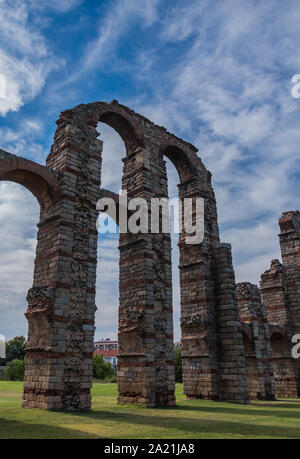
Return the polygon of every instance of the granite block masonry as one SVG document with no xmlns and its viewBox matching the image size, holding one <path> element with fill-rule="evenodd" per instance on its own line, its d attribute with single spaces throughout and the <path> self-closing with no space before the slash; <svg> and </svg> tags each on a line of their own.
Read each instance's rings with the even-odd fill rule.
<svg viewBox="0 0 300 459">
<path fill-rule="evenodd" d="M 280 232 L 279 236 L 282 258 L 282 263 L 278 260 L 272 260 L 270 268 L 262 274 L 260 284 L 262 300 L 266 307 L 267 319 L 270 326 L 270 333 L 272 352 L 272 362 L 275 381 L 275 389 L 276 397 L 300 397 L 300 359 L 294 359 L 291 352 L 292 344 L 292 337 L 300 333 L 300 211 L 290 211 L 284 212 L 279 220 Z"/>
<path fill-rule="evenodd" d="M 247 374 L 249 393 L 250 399 L 267 400 L 275 400 L 275 384 L 272 363 L 272 353 L 270 339 L 270 326 L 267 320 L 267 315 L 265 306 L 261 301 L 261 295 L 258 286 L 245 282 L 237 284 L 237 292 L 239 309 L 242 329 L 244 348 L 246 359 Z"/>
<path fill-rule="evenodd" d="M 244 403 L 249 403 L 247 368 L 230 245 L 220 243 L 215 195 L 211 183 L 211 175 L 197 155 L 197 148 L 182 140 L 116 101 L 80 105 L 61 114 L 50 153 L 44 166 L 0 150 L 0 179 L 16 182 L 29 189 L 38 200 L 41 208 L 33 285 L 27 295 L 28 307 L 26 314 L 29 323 L 23 401 L 23 407 L 35 407 L 53 410 L 87 410 L 91 408 L 92 361 L 95 315 L 96 310 L 95 297 L 97 250 L 97 201 L 106 194 L 118 201 L 118 197 L 112 193 L 101 189 L 102 145 L 97 128 L 98 122 L 106 123 L 118 132 L 126 145 L 122 184 L 129 197 L 142 197 L 148 202 L 153 198 L 169 197 L 165 158 L 169 158 L 177 170 L 179 178 L 179 198 L 204 199 L 204 241 L 196 244 L 187 244 L 187 234 L 183 231 L 179 236 L 182 346 L 184 391 L 188 399 L 201 398 Z M 161 232 L 154 234 L 121 233 L 120 238 L 120 274 L 118 384 L 118 403 L 135 403 L 149 407 L 160 406 L 171 406 L 175 404 L 175 385 L 173 343 L 171 245 L 170 235 Z"/>
</svg>

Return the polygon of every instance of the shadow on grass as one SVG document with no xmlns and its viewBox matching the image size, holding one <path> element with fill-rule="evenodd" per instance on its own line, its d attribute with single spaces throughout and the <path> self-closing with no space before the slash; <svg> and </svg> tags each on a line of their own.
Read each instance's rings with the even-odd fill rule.
<svg viewBox="0 0 300 459">
<path fill-rule="evenodd" d="M 63 439 L 84 438 L 82 439 L 103 438 L 97 435 L 91 435 L 87 433 L 79 431 L 75 429 L 68 429 L 57 426 L 52 426 L 40 424 L 34 424 L 0 418 L 0 438 L 3 439 Z"/>
<path fill-rule="evenodd" d="M 133 413 L 112 412 L 104 410 L 92 410 L 94 411 L 78 413 L 79 417 L 87 418 L 101 422 L 109 421 L 120 422 L 135 425 L 151 426 L 160 429 L 166 429 L 166 433 L 171 439 L 173 432 L 177 430 L 176 437 L 182 432 L 183 436 L 189 433 L 195 438 L 209 435 L 213 437 L 225 435 L 231 437 L 254 437 L 277 438 L 286 438 L 295 439 L 300 437 L 300 432 L 299 428 L 295 428 L 279 426 L 247 424 L 236 421 L 220 421 L 202 418 L 186 418 L 182 417 L 178 418 L 172 417 L 146 416 L 142 414 L 142 411 L 137 410 Z M 256 411 L 248 414 L 255 417 Z M 167 414 L 168 408 L 162 411 Z M 165 438 L 163 430 L 161 438 Z M 115 438 L 120 438 L 116 433 Z M 208 411 L 204 409 L 203 412 Z"/>
<path fill-rule="evenodd" d="M 267 404 L 261 403 L 253 405 L 248 405 L 248 408 L 244 408 L 243 405 L 239 405 L 239 407 L 231 406 L 233 407 L 223 406 L 225 407 L 215 406 L 213 400 L 210 407 L 204 406 L 194 406 L 184 405 L 178 404 L 175 408 L 171 408 L 175 410 L 197 412 L 206 413 L 218 413 L 226 415 L 227 414 L 246 416 L 259 416 L 285 418 L 300 418 L 300 405 L 295 406 L 287 405 L 283 403 L 274 402 L 274 405 Z M 286 411 L 280 411 L 280 409 L 284 409 Z M 288 411 L 289 409 L 293 409 L 293 411 Z M 295 412 L 295 409 L 298 409 L 298 412 Z"/>
</svg>

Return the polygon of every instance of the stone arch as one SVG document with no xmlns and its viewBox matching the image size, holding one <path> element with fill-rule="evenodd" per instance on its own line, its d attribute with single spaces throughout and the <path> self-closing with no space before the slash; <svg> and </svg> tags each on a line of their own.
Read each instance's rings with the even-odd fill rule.
<svg viewBox="0 0 300 459">
<path fill-rule="evenodd" d="M 28 189 L 37 199 L 40 205 L 46 209 L 55 201 L 57 186 L 58 188 L 58 181 L 54 174 L 47 168 L 27 159 L 8 154 L 4 155 L 2 150 L 2 156 L 0 153 L 0 181 L 9 181 L 17 183 Z"/>
<path fill-rule="evenodd" d="M 47 237 L 41 234 L 41 226 L 49 217 L 59 199 L 59 180 L 55 173 L 46 167 L 29 160 L 13 155 L 0 149 L 0 181 L 10 181 L 22 185 L 35 196 L 40 205 L 40 221 L 38 225 L 38 240 L 34 272 L 34 285 L 29 291 L 27 296 L 28 308 L 25 314 L 28 321 L 28 339 L 26 355 L 27 380 L 24 384 L 24 391 L 23 398 L 28 397 L 32 404 L 31 406 L 38 406 L 48 409 L 48 405 L 39 399 L 37 387 L 41 388 L 43 378 L 45 379 L 46 371 L 44 366 L 42 369 L 43 360 L 37 350 L 45 349 L 49 348 L 51 327 L 53 322 L 52 315 L 53 295 L 52 297 L 53 288 L 48 284 L 50 283 L 49 274 L 45 268 L 49 264 L 51 247 L 51 244 L 47 244 Z M 27 392 L 26 384 L 34 378 L 28 375 L 32 370 L 37 380 L 36 386 L 33 390 L 34 382 L 30 390 Z M 56 231 L 55 237 L 58 238 L 58 232 Z M 31 348 L 35 351 L 31 354 Z M 38 399 L 35 405 L 33 401 Z M 41 273 L 44 272 L 45 276 Z"/>
<path fill-rule="evenodd" d="M 143 142 L 139 139 L 142 137 L 137 134 L 137 128 L 133 122 L 127 115 L 126 118 L 122 112 L 122 114 L 111 111 L 106 111 L 102 113 L 100 112 L 98 121 L 106 124 L 113 128 L 120 136 L 125 143 L 126 149 L 127 154 L 129 154 L 138 148 L 143 146 Z"/>
<path fill-rule="evenodd" d="M 24 406 L 58 409 L 89 409 L 91 405 L 92 363 L 95 311 L 95 296 L 98 234 L 96 228 L 97 217 L 96 202 L 101 196 L 101 165 L 102 142 L 98 139 L 97 124 L 102 121 L 117 131 L 125 143 L 127 152 L 124 162 L 122 189 L 127 191 L 128 199 L 136 197 L 145 199 L 148 203 L 153 197 L 164 198 L 168 196 L 165 155 L 173 162 L 180 176 L 179 198 L 203 198 L 205 202 L 204 241 L 189 246 L 184 233 L 179 241 L 183 343 L 184 373 L 184 391 L 188 398 L 205 398 L 247 403 L 248 399 L 245 361 L 240 327 L 230 246 L 219 241 L 216 205 L 210 174 L 196 155 L 196 148 L 114 100 L 110 103 L 98 102 L 78 106 L 62 113 L 58 121 L 54 141 L 43 172 L 22 165 L 27 174 L 4 175 L 29 185 L 45 207 L 45 195 L 53 189 L 49 175 L 59 176 L 55 205 L 47 212 L 42 211 L 39 229 L 34 284 L 28 295 L 28 319 L 39 323 L 42 316 L 43 329 L 35 328 L 42 335 L 31 339 L 26 361 L 24 393 Z M 123 234 L 119 241 L 120 259 L 120 274 L 118 386 L 120 403 L 138 403 L 149 407 L 175 404 L 171 251 L 170 234 L 149 232 L 145 234 Z M 42 178 L 31 183 L 32 173 Z M 118 196 L 110 194 L 111 198 L 119 205 Z M 46 381 L 41 389 L 40 380 L 46 376 Z M 47 377 L 56 374 L 54 383 Z"/>
<path fill-rule="evenodd" d="M 294 363 L 293 357 L 292 359 L 290 342 L 286 332 L 281 326 L 271 326 L 270 340 L 272 353 L 272 362 L 275 384 L 275 394 L 276 398 L 281 398 L 298 397 L 297 382 L 297 378 Z"/>
<path fill-rule="evenodd" d="M 63 111 L 57 123 L 60 128 L 67 124 L 75 124 L 81 129 L 87 129 L 87 135 L 91 134 L 90 129 L 94 131 L 93 135 L 98 136 L 96 129 L 98 123 L 101 122 L 107 124 L 117 132 L 125 143 L 127 155 L 133 152 L 138 148 L 145 146 L 144 137 L 141 129 L 128 108 L 121 105 L 116 101 L 112 101 L 111 103 L 101 102 L 97 102 L 84 105 L 79 105 L 69 110 Z"/>
<path fill-rule="evenodd" d="M 192 214 L 194 226 L 204 225 L 204 239 L 200 242 L 193 244 L 187 243 L 187 235 L 183 229 L 179 237 L 179 243 L 180 259 L 179 263 L 180 281 L 183 376 L 184 392 L 189 399 L 200 398 L 238 401 L 244 403 L 248 403 L 248 394 L 246 376 L 246 365 L 234 369 L 237 379 L 240 378 L 243 382 L 240 393 L 234 392 L 230 383 L 226 383 L 217 375 L 222 373 L 228 364 L 228 373 L 233 371 L 230 361 L 233 348 L 240 354 L 241 361 L 245 358 L 243 351 L 243 339 L 240 330 L 235 331 L 227 327 L 227 331 L 231 337 L 232 341 L 227 341 L 223 332 L 228 312 L 226 303 L 222 292 L 227 290 L 226 284 L 234 285 L 235 279 L 232 265 L 231 248 L 229 244 L 220 244 L 215 196 L 211 183 L 211 173 L 206 169 L 201 160 L 196 154 L 197 148 L 168 134 L 168 139 L 161 143 L 158 156 L 161 158 L 165 155 L 173 164 L 177 170 L 180 180 L 178 187 L 180 200 L 192 199 L 194 203 L 197 198 L 204 199 L 204 217 L 203 222 L 198 221 L 194 207 Z M 232 316 L 239 322 L 239 315 L 234 291 L 231 292 Z"/>
<path fill-rule="evenodd" d="M 127 212 L 127 216 L 130 217 L 134 212 L 124 207 L 123 203 L 120 202 L 120 196 L 116 193 L 102 188 L 100 192 L 100 198 L 108 198 L 114 201 L 116 208 L 116 219 L 114 215 L 109 213 L 107 208 L 103 212 L 103 213 L 107 213 L 108 216 L 113 219 L 118 226 L 119 226 L 120 207 L 122 206 L 124 213 Z"/>
<path fill-rule="evenodd" d="M 93 104 L 94 113 L 93 116 L 97 121 L 105 123 L 112 127 L 120 135 L 126 146 L 127 154 L 131 153 L 140 147 L 145 147 L 144 136 L 137 122 L 134 117 L 134 112 L 126 107 L 121 105 L 116 100 L 109 103 L 101 102 L 97 102 Z"/>
<path fill-rule="evenodd" d="M 195 174 L 197 170 L 193 166 L 192 162 L 187 152 L 186 152 L 176 144 L 171 144 L 165 143 L 159 148 L 159 153 L 163 158 L 164 154 L 172 163 L 175 167 L 178 173 L 181 183 L 185 182 L 192 178 Z"/>
<path fill-rule="evenodd" d="M 102 211 L 103 213 L 107 213 L 108 216 L 114 220 L 115 220 L 115 223 L 119 224 L 118 220 L 119 210 L 119 196 L 115 193 L 111 191 L 105 189 L 101 189 L 100 194 L 100 199 L 103 198 L 107 198 L 113 200 L 115 204 L 116 208 L 116 219 L 114 214 L 109 213 L 107 208 Z"/>
</svg>

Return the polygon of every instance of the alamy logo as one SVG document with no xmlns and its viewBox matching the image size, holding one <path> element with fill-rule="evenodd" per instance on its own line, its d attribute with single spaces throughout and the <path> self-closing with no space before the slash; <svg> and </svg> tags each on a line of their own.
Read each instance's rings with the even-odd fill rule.
<svg viewBox="0 0 300 459">
<path fill-rule="evenodd" d="M 295 99 L 299 99 L 300 97 L 300 74 L 297 74 L 293 76 L 291 82 L 295 84 L 294 85 L 291 91 L 292 97 Z"/>
<path fill-rule="evenodd" d="M 6 99 L 6 79 L 4 75 L 2 74 L 0 74 L 0 99 Z"/>
<path fill-rule="evenodd" d="M 5 338 L 4 336 L 0 334 L 0 358 L 6 358 L 6 343 Z"/>
<path fill-rule="evenodd" d="M 204 198 L 186 198 L 182 200 L 177 198 L 170 200 L 166 198 L 151 198 L 149 202 L 142 198 L 138 198 L 128 199 L 126 190 L 120 191 L 118 206 L 112 198 L 106 197 L 100 199 L 97 203 L 97 211 L 104 212 L 112 219 L 100 218 L 97 223 L 97 229 L 100 234 L 111 233 L 117 233 L 117 221 L 119 228 L 119 232 L 135 234 L 141 233 L 146 234 L 159 234 L 157 233 L 169 234 L 173 231 L 176 234 L 185 233 L 185 242 L 188 244 L 199 244 L 203 242 L 204 236 Z M 173 209 L 174 217 L 173 229 L 170 223 L 170 217 L 171 209 Z"/>
<path fill-rule="evenodd" d="M 292 336 L 292 343 L 296 345 L 292 347 L 292 356 L 295 360 L 296 359 L 300 358 L 300 334 L 299 334 Z"/>
</svg>

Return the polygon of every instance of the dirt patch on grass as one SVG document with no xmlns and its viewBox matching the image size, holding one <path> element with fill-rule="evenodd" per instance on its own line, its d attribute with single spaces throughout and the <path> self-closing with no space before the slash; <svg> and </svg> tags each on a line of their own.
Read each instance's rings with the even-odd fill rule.
<svg viewBox="0 0 300 459">
<path fill-rule="evenodd" d="M 0 400 L 2 396 L 3 397 L 12 397 L 19 398 L 20 396 L 18 392 L 13 393 L 7 392 L 5 392 L 1 391 L 0 394 Z"/>
</svg>

